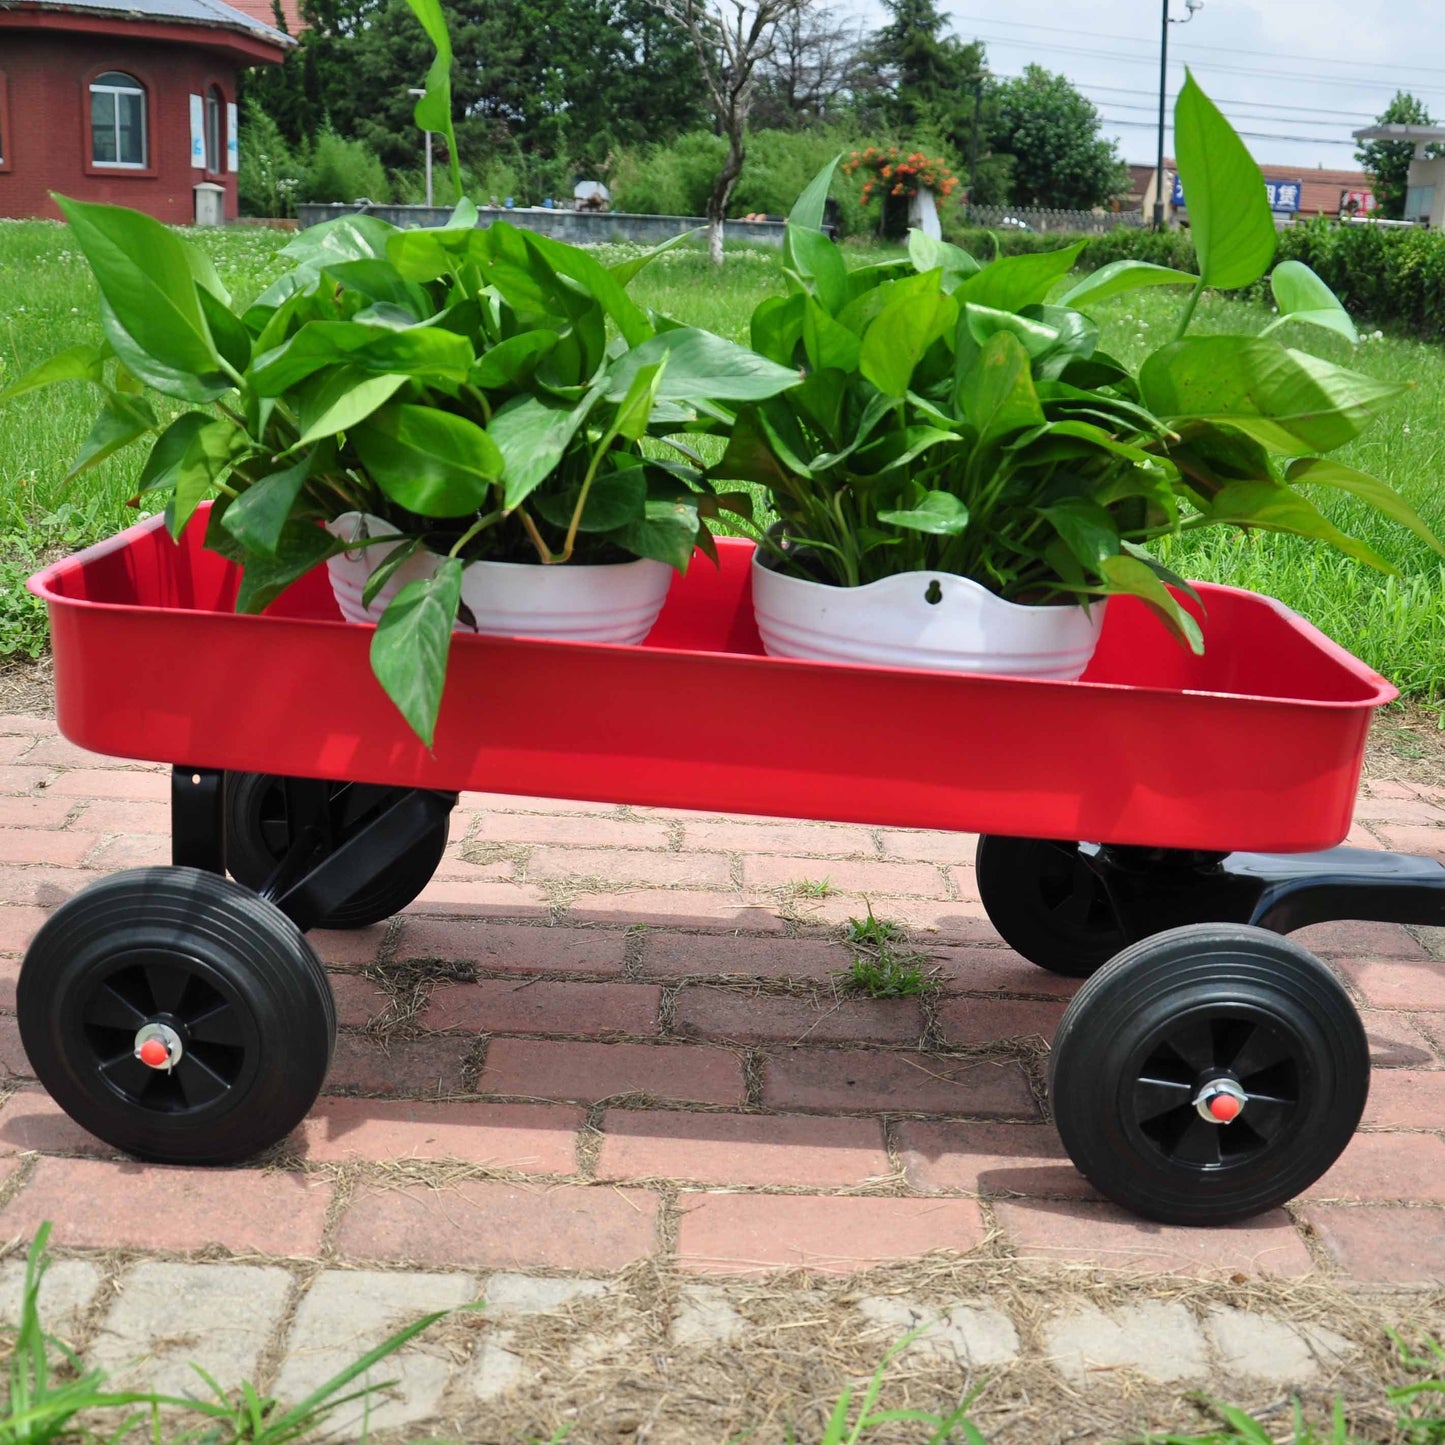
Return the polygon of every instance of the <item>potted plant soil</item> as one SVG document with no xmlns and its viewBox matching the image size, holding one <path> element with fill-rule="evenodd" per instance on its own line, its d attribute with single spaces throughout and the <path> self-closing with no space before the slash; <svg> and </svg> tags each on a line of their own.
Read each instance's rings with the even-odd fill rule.
<svg viewBox="0 0 1445 1445">
<path fill-rule="evenodd" d="M 291 267 L 248 307 L 234 304 L 204 253 L 149 217 L 125 209 L 58 199 L 99 287 L 104 341 L 60 354 L 0 394 L 0 399 L 57 380 L 85 379 L 102 391 L 102 412 L 74 467 L 81 470 L 133 441 L 152 443 L 136 493 L 162 501 L 174 536 L 212 495 L 206 543 L 242 566 L 238 610 L 259 612 L 308 569 L 327 561 L 343 616 L 377 624 L 370 655 L 377 678 L 424 742 L 431 742 L 453 630 L 638 643 L 654 622 L 673 574 L 710 545 L 709 523 L 725 509 L 750 510 L 747 493 L 717 494 L 678 435 L 705 411 L 770 397 L 798 382 L 797 372 L 718 337 L 644 312 L 625 289 L 648 255 L 609 269 L 587 252 L 499 222 L 484 230 L 466 199 L 442 229 L 401 230 L 362 214 L 305 231 L 283 251 Z M 444 134 L 460 191 L 449 99 L 450 48 L 436 0 L 410 0 L 439 51 L 417 121 Z M 163 421 L 149 394 L 186 404 Z M 672 437 L 671 451 L 642 443 Z"/>
<path fill-rule="evenodd" d="M 1260 171 L 1232 129 L 1190 77 L 1176 107 L 1179 165 L 1189 198 L 1199 275 L 1136 261 L 1118 261 L 1082 278 L 1069 277 L 1083 244 L 982 266 L 962 249 L 911 233 L 909 259 L 847 271 L 840 253 L 812 230 L 832 169 L 817 178 L 795 207 L 785 245 L 791 295 L 763 301 L 752 317 L 752 343 L 763 356 L 805 372 L 801 386 L 741 409 L 713 478 L 764 486 L 780 520 L 758 539 L 753 596 L 763 644 L 776 655 L 1073 679 L 1087 667 L 1110 595 L 1136 596 L 1191 649 L 1203 650 L 1199 610 L 1187 585 L 1156 558 L 1154 544 L 1197 528 L 1225 526 L 1288 532 L 1324 541 L 1387 571 L 1387 561 L 1338 529 L 1308 499 L 1314 485 L 1344 489 L 1440 546 L 1406 503 L 1381 481 L 1322 456 L 1356 437 L 1399 390 L 1266 336 L 1188 335 L 1204 288 L 1242 289 L 1262 278 L 1277 243 Z M 1175 335 L 1133 370 L 1101 350 L 1091 307 L 1135 288 L 1189 287 Z M 1355 336 L 1333 293 L 1306 267 L 1286 262 L 1270 278 L 1280 315 L 1270 329 L 1307 323 Z"/>
</svg>

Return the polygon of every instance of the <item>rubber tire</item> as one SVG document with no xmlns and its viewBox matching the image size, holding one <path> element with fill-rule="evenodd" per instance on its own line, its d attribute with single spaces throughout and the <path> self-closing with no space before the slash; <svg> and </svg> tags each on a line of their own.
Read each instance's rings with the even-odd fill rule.
<svg viewBox="0 0 1445 1445">
<path fill-rule="evenodd" d="M 171 1164 L 222 1165 L 243 1162 L 287 1137 L 310 1111 L 329 1068 L 336 1032 L 335 1004 L 325 970 L 301 932 L 275 906 L 228 879 L 190 867 L 151 867 L 116 873 L 86 888 L 58 908 L 37 934 L 23 961 L 16 990 L 20 1037 L 35 1074 L 61 1108 L 82 1128 L 139 1159 Z M 185 1112 L 163 1112 L 128 1099 L 102 1078 L 78 1012 L 122 958 L 159 953 L 228 994 L 246 1035 L 239 1079 L 223 1098 Z"/>
<path fill-rule="evenodd" d="M 412 902 L 430 882 L 442 860 L 449 838 L 449 819 L 445 820 L 380 876 L 318 923 L 317 927 L 344 930 L 363 928 L 394 916 Z M 274 791 L 283 786 L 283 779 L 272 774 L 232 773 L 226 775 L 226 867 L 234 879 L 255 891 L 264 886 L 280 859 L 263 833 L 263 818 L 268 804 L 274 802 Z M 333 791 L 343 789 L 350 784 L 332 782 Z M 394 789 L 397 796 L 408 790 Z"/>
<path fill-rule="evenodd" d="M 1086 978 L 1098 971 L 1130 941 L 1117 922 L 1106 928 L 1070 925 L 1050 910 L 1042 885 L 1050 866 L 1060 863 L 1060 851 L 1078 844 L 984 834 L 979 840 L 975 857 L 977 889 L 990 922 L 1011 948 L 1033 964 L 1062 976 Z M 1098 898 L 1105 901 L 1101 883 Z"/>
<path fill-rule="evenodd" d="M 1128 947 L 1084 985 L 1069 1006 L 1055 1034 L 1048 1082 L 1055 1123 L 1073 1163 L 1102 1194 L 1136 1214 L 1173 1225 L 1225 1224 L 1258 1215 L 1297 1196 L 1332 1166 L 1355 1132 L 1368 1098 L 1370 1066 L 1365 1030 L 1347 992 L 1327 967 L 1301 946 L 1260 928 L 1230 924 L 1194 924 L 1162 932 Z M 1300 1063 L 1299 1102 L 1281 1136 L 1238 1164 L 1206 1169 L 1169 1161 L 1129 1122 L 1130 1061 L 1154 1031 L 1195 1009 L 1207 1017 L 1211 1007 L 1250 1006 L 1292 1036 Z"/>
</svg>

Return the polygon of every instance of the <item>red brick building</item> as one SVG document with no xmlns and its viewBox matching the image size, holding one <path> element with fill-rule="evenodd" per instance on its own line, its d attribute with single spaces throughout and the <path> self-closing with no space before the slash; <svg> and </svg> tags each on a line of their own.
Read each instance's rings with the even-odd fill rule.
<svg viewBox="0 0 1445 1445">
<path fill-rule="evenodd" d="M 171 223 L 195 220 L 199 186 L 230 220 L 237 215 L 236 174 L 239 152 L 235 98 L 237 72 L 247 66 L 280 62 L 294 41 L 273 27 L 218 0 L 7 0 L 0 4 L 0 217 L 60 216 L 48 193 L 131 206 Z"/>
</svg>

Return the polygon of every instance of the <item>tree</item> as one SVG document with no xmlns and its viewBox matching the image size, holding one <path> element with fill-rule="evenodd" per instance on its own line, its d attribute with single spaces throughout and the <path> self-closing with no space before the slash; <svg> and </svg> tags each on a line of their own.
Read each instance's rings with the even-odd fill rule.
<svg viewBox="0 0 1445 1445">
<path fill-rule="evenodd" d="M 772 51 L 760 63 L 753 110 L 759 129 L 793 129 L 837 119 L 848 106 L 848 83 L 856 67 L 862 37 L 856 23 L 823 6 L 797 6 L 777 24 Z"/>
<path fill-rule="evenodd" d="M 989 137 L 993 151 L 1013 156 L 1011 201 L 1018 205 L 1068 209 L 1085 209 L 1105 204 L 1128 187 L 1128 172 L 1113 143 L 1100 135 L 1100 118 L 1093 104 L 1064 78 L 1031 63 L 1021 77 L 994 84 Z"/>
<path fill-rule="evenodd" d="M 1356 152 L 1356 159 L 1371 178 L 1377 208 L 1386 219 L 1400 220 L 1404 218 L 1409 166 L 1415 151 L 1415 143 L 1407 140 L 1398 142 L 1380 141 L 1363 143 Z M 1408 92 L 1398 91 L 1377 120 L 1378 124 L 1400 123 L 1426 125 L 1435 124 L 1425 104 Z M 1441 154 L 1441 146 L 1430 146 L 1430 155 Z"/>
<path fill-rule="evenodd" d="M 779 25 L 810 0 L 652 0 L 657 7 L 690 42 L 717 128 L 729 144 L 726 156 L 709 194 L 707 205 L 709 252 L 714 265 L 721 265 L 725 213 L 745 160 L 745 141 L 759 65 L 774 53 Z"/>
</svg>

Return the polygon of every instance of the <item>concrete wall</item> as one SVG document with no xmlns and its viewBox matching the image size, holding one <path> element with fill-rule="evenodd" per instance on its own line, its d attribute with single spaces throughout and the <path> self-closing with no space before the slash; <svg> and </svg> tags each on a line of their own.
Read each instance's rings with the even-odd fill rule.
<svg viewBox="0 0 1445 1445">
<path fill-rule="evenodd" d="M 503 209 L 483 208 L 478 225 L 483 228 L 500 219 L 571 244 L 626 242 L 654 245 L 706 224 L 702 218 L 609 212 L 605 213 L 539 209 Z M 441 226 L 451 217 L 448 207 L 377 205 L 365 208 L 368 213 L 401 227 Z M 783 222 L 727 221 L 725 238 L 781 247 L 784 228 Z M 301 204 L 297 209 L 301 228 L 363 209 L 355 205 Z"/>
</svg>

